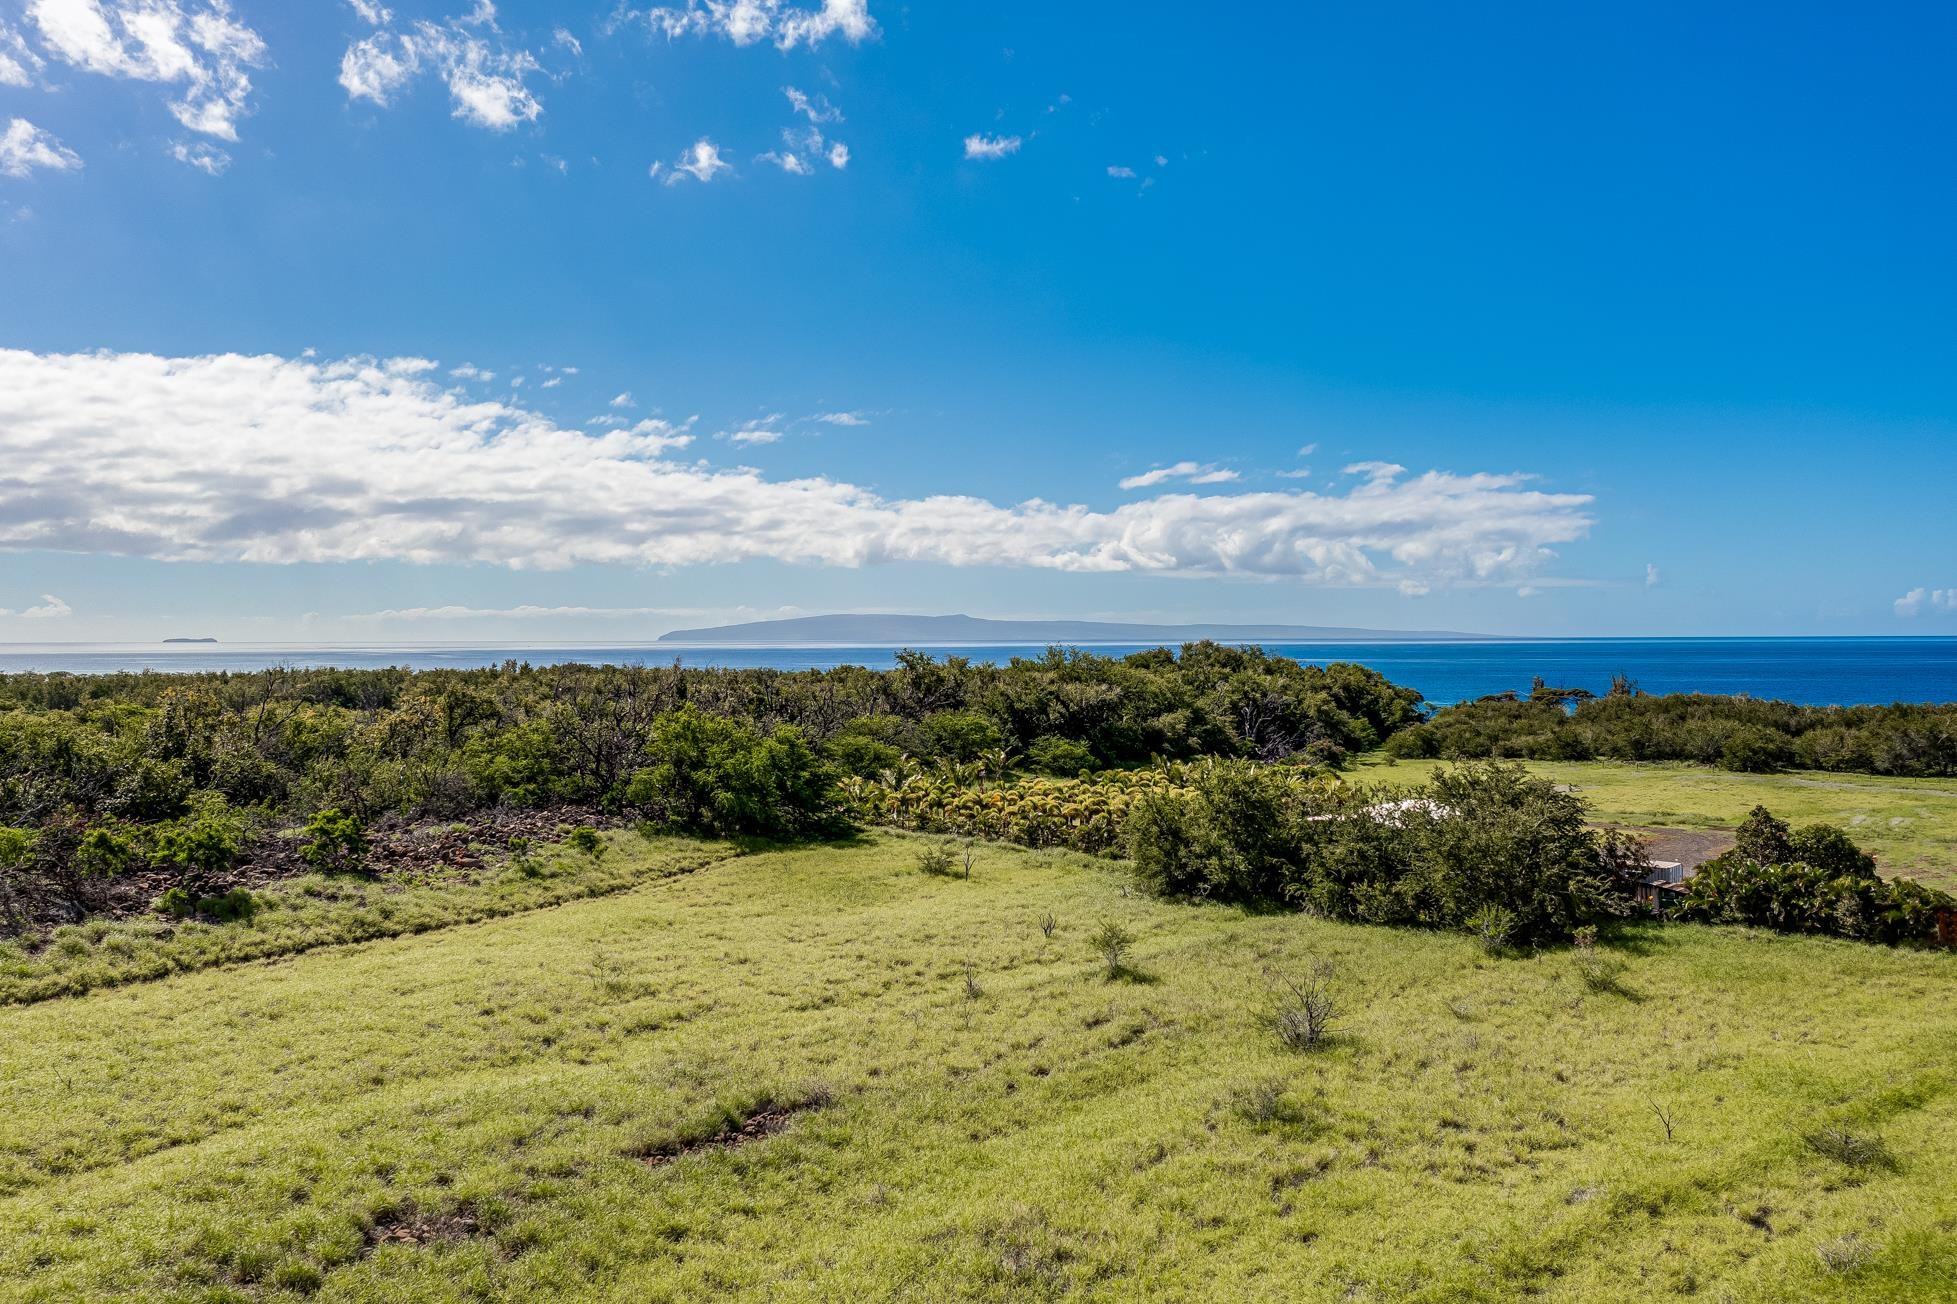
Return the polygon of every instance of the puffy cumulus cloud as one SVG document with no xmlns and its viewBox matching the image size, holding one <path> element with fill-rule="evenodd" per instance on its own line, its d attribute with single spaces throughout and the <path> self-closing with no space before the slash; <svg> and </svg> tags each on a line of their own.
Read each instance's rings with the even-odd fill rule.
<svg viewBox="0 0 1957 1304">
<path fill-rule="evenodd" d="M 963 139 L 963 154 L 966 159 L 996 160 L 1017 152 L 1023 143 L 1019 136 L 992 137 L 981 134 L 972 134 Z"/>
<path fill-rule="evenodd" d="M 83 166 L 81 158 L 48 132 L 25 119 L 16 117 L 10 121 L 4 133 L 0 133 L 0 174 L 23 179 L 36 169 L 59 171 L 75 170 Z"/>
<path fill-rule="evenodd" d="M 392 13 L 376 5 L 360 7 L 362 15 L 382 28 L 349 46 L 342 56 L 339 82 L 351 100 L 365 99 L 384 107 L 424 71 L 438 75 L 450 93 L 452 117 L 492 131 L 505 131 L 539 118 L 544 108 L 526 81 L 542 68 L 530 51 L 504 46 L 490 0 L 480 0 L 470 12 L 438 23 L 419 19 L 402 31 L 391 28 Z"/>
<path fill-rule="evenodd" d="M 1957 588 L 1932 589 L 1925 587 L 1915 587 L 1898 599 L 1892 604 L 1898 617 L 1913 618 L 1927 611 L 1934 613 L 1948 613 L 1957 612 Z"/>
<path fill-rule="evenodd" d="M 263 65 L 268 52 L 260 36 L 234 18 L 228 0 L 204 0 L 186 5 L 178 0 L 29 0 L 25 13 L 48 52 L 76 69 L 107 76 L 182 87 L 181 95 L 168 103 L 169 110 L 185 128 L 227 141 L 236 141 L 238 121 L 249 113 L 251 82 L 247 69 Z"/>
<path fill-rule="evenodd" d="M 670 39 L 696 35 L 722 37 L 741 47 L 767 41 L 784 51 L 802 44 L 813 48 L 835 35 L 854 45 L 877 35 L 877 25 L 868 12 L 868 0 L 823 0 L 819 7 L 811 8 L 775 0 L 690 0 L 682 7 L 657 7 L 637 12 L 623 5 L 614 16 L 613 25 L 638 20 Z"/>
<path fill-rule="evenodd" d="M 819 422 L 846 427 L 857 427 L 869 425 L 869 420 L 862 413 L 854 411 L 840 411 L 820 414 L 813 419 Z"/>
<path fill-rule="evenodd" d="M 445 385 L 423 360 L 317 359 L 227 355 L 174 358 L 105 352 L 62 355 L 0 349 L 0 548 L 109 553 L 178 561 L 326 562 L 385 559 L 551 569 L 586 563 L 673 566 L 761 559 L 850 567 L 896 561 L 1114 572 L 1287 577 L 1306 582 L 1371 585 L 1523 580 L 1543 567 L 1555 546 L 1588 533 L 1587 496 L 1541 492 L 1519 475 L 1377 475 L 1347 493 L 1167 494 L 1106 511 L 1033 499 L 1007 506 L 956 493 L 894 500 L 828 477 L 770 480 L 754 469 L 720 470 L 667 457 L 690 436 L 658 419 L 596 432 L 569 430 L 510 401 L 476 400 Z"/>
<path fill-rule="evenodd" d="M 72 615 L 72 609 L 68 603 L 58 596 L 50 594 L 42 594 L 40 604 L 16 611 L 0 608 L 0 617 L 15 617 L 25 619 L 62 619 Z"/>
<path fill-rule="evenodd" d="M 1153 487 L 1171 480 L 1184 480 L 1197 485 L 1231 482 L 1240 478 L 1236 471 L 1186 460 L 1124 478 L 1118 482 L 1122 490 Z"/>
</svg>

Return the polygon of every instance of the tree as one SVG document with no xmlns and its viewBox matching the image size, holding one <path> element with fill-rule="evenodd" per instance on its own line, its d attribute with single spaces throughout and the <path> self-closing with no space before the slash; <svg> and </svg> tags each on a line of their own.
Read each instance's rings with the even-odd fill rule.
<svg viewBox="0 0 1957 1304">
<path fill-rule="evenodd" d="M 1788 824 L 1778 819 L 1763 805 L 1756 805 L 1736 832 L 1735 844 L 1730 854 L 1738 859 L 1764 865 L 1781 864 L 1793 859 L 1792 841 Z"/>
<path fill-rule="evenodd" d="M 626 800 L 666 825 L 722 835 L 751 834 L 773 837 L 801 837 L 835 825 L 834 773 L 816 754 L 799 728 L 782 724 L 764 738 L 745 722 L 705 714 L 689 703 L 654 722 L 648 748 L 656 763 L 635 773 L 626 791 Z"/>
</svg>

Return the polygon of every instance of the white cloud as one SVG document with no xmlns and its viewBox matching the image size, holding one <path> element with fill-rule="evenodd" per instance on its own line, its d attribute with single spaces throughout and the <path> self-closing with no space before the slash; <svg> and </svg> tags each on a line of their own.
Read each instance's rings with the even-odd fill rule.
<svg viewBox="0 0 1957 1304">
<path fill-rule="evenodd" d="M 550 389 L 558 387 L 563 383 L 561 376 L 553 376 L 541 382 L 540 389 Z"/>
<path fill-rule="evenodd" d="M 783 437 L 783 432 L 775 427 L 782 418 L 782 413 L 773 413 L 767 416 L 745 422 L 733 430 L 720 432 L 716 437 L 728 440 L 737 444 L 749 445 L 770 444 L 777 442 Z"/>
<path fill-rule="evenodd" d="M 1210 484 L 1230 482 L 1240 478 L 1236 471 L 1185 460 L 1122 479 L 1118 486 L 1124 490 L 1152 487 L 1173 479 L 1185 480 L 1193 484 Z"/>
<path fill-rule="evenodd" d="M 1291 479 L 1307 479 L 1313 474 L 1309 468 L 1296 468 L 1298 469 L 1281 470 L 1275 473 L 1278 478 Z"/>
<path fill-rule="evenodd" d="M 495 20 L 495 8 L 488 0 L 479 0 L 472 12 L 437 23 L 418 19 L 406 31 L 382 30 L 350 45 L 343 54 L 338 81 L 351 100 L 365 99 L 384 107 L 423 71 L 433 71 L 446 84 L 451 98 L 451 117 L 489 130 L 506 131 L 540 117 L 544 107 L 526 83 L 542 66 L 529 51 L 504 47 Z M 381 9 L 385 21 L 393 16 Z"/>
<path fill-rule="evenodd" d="M 1342 474 L 1362 476 L 1373 481 L 1390 480 L 1405 472 L 1405 468 L 1398 464 L 1382 461 L 1364 461 L 1348 465 L 1342 469 Z"/>
<path fill-rule="evenodd" d="M 204 142 L 177 142 L 170 149 L 171 156 L 177 160 L 217 177 L 227 170 L 231 162 L 231 156 L 227 151 Z"/>
<path fill-rule="evenodd" d="M 718 147 L 703 136 L 681 156 L 664 178 L 666 184 L 671 185 L 689 176 L 704 183 L 712 180 L 714 176 L 733 169 L 722 158 Z"/>
<path fill-rule="evenodd" d="M 1161 154 L 1155 154 L 1153 161 L 1157 167 L 1162 167 L 1167 165 L 1168 161 L 1167 157 Z"/>
<path fill-rule="evenodd" d="M 471 363 L 465 362 L 447 372 L 451 377 L 480 380 L 486 382 L 494 380 L 496 375 L 494 371 L 480 369 Z"/>
<path fill-rule="evenodd" d="M 30 0 L 25 13 L 50 51 L 72 67 L 101 75 L 182 87 L 181 97 L 168 103 L 169 110 L 185 128 L 228 141 L 237 141 L 237 122 L 249 113 L 251 82 L 246 69 L 264 64 L 267 50 L 257 33 L 234 19 L 227 0 L 197 0 L 187 6 L 178 0 Z"/>
<path fill-rule="evenodd" d="M 0 134 L 0 174 L 24 179 L 36 168 L 57 171 L 75 170 L 83 166 L 81 158 L 48 132 L 21 118 L 12 118 L 4 134 Z"/>
<path fill-rule="evenodd" d="M 813 419 L 817 421 L 833 425 L 848 427 L 857 427 L 866 426 L 871 423 L 860 413 L 852 411 L 844 411 L 820 414 Z"/>
<path fill-rule="evenodd" d="M 521 123 L 535 120 L 542 112 L 542 105 L 522 83 L 523 76 L 539 67 L 528 54 L 495 55 L 479 42 L 466 45 L 460 63 L 451 66 L 446 74 L 454 105 L 451 115 L 486 129 L 505 131 Z"/>
<path fill-rule="evenodd" d="M 1915 587 L 1893 603 L 1894 609 L 1898 617 L 1912 618 L 1928 610 L 1934 613 L 1946 613 L 1957 612 L 1957 588 L 1930 589 L 1925 587 Z"/>
<path fill-rule="evenodd" d="M 790 103 L 792 111 L 803 115 L 813 124 L 839 122 L 843 120 L 842 112 L 830 104 L 826 97 L 819 95 L 812 98 L 794 86 L 783 86 L 783 91 Z"/>
<path fill-rule="evenodd" d="M 1022 143 L 1020 136 L 992 137 L 981 134 L 972 134 L 963 139 L 963 150 L 965 159 L 999 159 L 1018 151 Z"/>
<path fill-rule="evenodd" d="M 27 87 L 33 85 L 35 76 L 45 65 L 45 61 L 27 45 L 20 32 L 4 21 L 0 21 L 0 85 Z"/>
<path fill-rule="evenodd" d="M 72 615 L 72 608 L 60 597 L 50 594 L 41 594 L 41 604 L 16 611 L 0 608 L 0 617 L 14 617 L 26 619 L 61 619 Z"/>
<path fill-rule="evenodd" d="M 361 19 L 375 26 L 383 26 L 392 22 L 393 16 L 390 10 L 372 0 L 348 0 L 349 5 Z"/>
<path fill-rule="evenodd" d="M 609 402 L 609 406 L 615 409 L 626 408 L 634 406 L 634 400 L 630 391 L 624 391 L 614 396 Z"/>
<path fill-rule="evenodd" d="M 1659 586 L 1661 582 L 1661 576 L 1659 568 L 1653 563 L 1647 563 L 1645 571 L 1645 584 L 1647 588 L 1654 588 Z"/>
<path fill-rule="evenodd" d="M 561 26 L 554 29 L 553 36 L 553 43 L 561 47 L 569 50 L 574 57 L 581 57 L 583 52 L 581 43 L 578 38 L 567 29 Z"/>
<path fill-rule="evenodd" d="M 785 4 L 780 0 L 689 0 L 683 8 L 654 8 L 639 14 L 623 8 L 617 18 L 640 18 L 670 39 L 691 35 L 719 35 L 742 47 L 768 40 L 785 51 L 799 45 L 816 46 L 834 34 L 854 45 L 877 34 L 877 26 L 869 14 L 867 0 L 824 0 L 819 8 L 811 9 Z"/>
<path fill-rule="evenodd" d="M 1305 457 L 1313 455 L 1319 447 L 1318 443 L 1314 442 L 1303 445 L 1297 450 L 1297 456 L 1301 457 Z"/>
<path fill-rule="evenodd" d="M 1137 175 L 1134 169 L 1124 166 L 1109 166 L 1106 170 L 1107 175 L 1112 178 L 1123 179 L 1134 179 Z"/>
<path fill-rule="evenodd" d="M 847 167 L 850 155 L 847 146 L 840 142 L 826 142 L 820 128 L 813 126 L 801 129 L 791 127 L 782 131 L 783 149 L 758 155 L 757 160 L 772 164 L 791 174 L 806 176 L 815 173 L 814 161 L 826 159 L 832 167 L 840 170 Z"/>
<path fill-rule="evenodd" d="M 587 434 L 506 401 L 474 401 L 423 371 L 406 371 L 372 359 L 314 360 L 228 355 L 174 358 L 106 352 L 60 355 L 0 349 L 0 547 L 125 555 L 178 561 L 486 563 L 528 570 L 600 563 L 673 566 L 758 559 L 850 567 L 897 561 L 1096 572 L 1233 575 L 1368 586 L 1527 581 L 1549 563 L 1553 547 L 1587 535 L 1589 496 L 1538 491 L 1519 475 L 1428 473 L 1408 478 L 1382 473 L 1340 495 L 1301 492 L 1171 493 L 1103 511 L 1033 498 L 1008 506 L 954 493 L 898 500 L 824 477 L 772 481 L 754 469 L 719 470 L 666 458 L 689 434 L 660 420 Z"/>
<path fill-rule="evenodd" d="M 805 176 L 813 174 L 815 168 L 793 151 L 768 152 L 759 156 L 757 160 L 772 163 L 788 173 Z"/>
</svg>

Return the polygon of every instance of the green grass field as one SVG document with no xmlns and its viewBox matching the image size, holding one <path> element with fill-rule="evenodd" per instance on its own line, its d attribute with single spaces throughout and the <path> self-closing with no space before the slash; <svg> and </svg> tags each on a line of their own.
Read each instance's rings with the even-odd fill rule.
<svg viewBox="0 0 1957 1304">
<path fill-rule="evenodd" d="M 1731 831 L 1760 803 L 1796 825 L 1817 822 L 1838 824 L 1879 861 L 1885 873 L 1905 875 L 1947 891 L 1957 891 L 1957 780 L 1888 778 L 1864 775 L 1820 773 L 1748 775 L 1686 765 L 1597 762 L 1522 762 L 1531 773 L 1572 786 L 1592 808 L 1596 819 L 1633 825 Z M 1388 766 L 1371 757 L 1352 772 L 1354 781 L 1414 784 L 1422 781 L 1439 762 L 1404 762 Z"/>
<path fill-rule="evenodd" d="M 1610 950 L 1619 973 L 1586 983 L 1569 951 L 1490 959 L 1464 938 L 1156 902 L 1131 894 L 1114 862 L 984 846 L 970 881 L 916 873 L 917 840 L 879 833 L 848 846 L 744 855 L 663 879 L 674 849 L 616 836 L 608 873 L 647 861 L 645 884 L 508 916 L 0 1008 L 0 1298 L 188 1300 L 1134 1299 L 1502 1300 L 1913 1300 L 1957 1297 L 1957 956 L 1681 927 L 1637 929 Z M 1263 1022 L 1273 981 L 1328 963 L 1343 1016 L 1318 1050 L 1288 1052 Z M 1134 932 L 1133 973 L 1111 981 L 1086 939 L 1109 919 Z"/>
</svg>

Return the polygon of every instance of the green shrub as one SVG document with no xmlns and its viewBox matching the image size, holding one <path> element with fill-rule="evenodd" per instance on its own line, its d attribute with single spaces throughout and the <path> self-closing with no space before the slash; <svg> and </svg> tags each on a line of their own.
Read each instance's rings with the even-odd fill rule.
<svg viewBox="0 0 1957 1304">
<path fill-rule="evenodd" d="M 934 843 L 921 851 L 917 858 L 917 867 L 920 873 L 936 877 L 948 877 L 954 875 L 956 862 L 949 846 L 941 843 Z"/>
<path fill-rule="evenodd" d="M 305 827 L 306 843 L 300 853 L 307 863 L 323 873 L 354 872 L 362 869 L 369 850 L 369 843 L 360 821 L 350 813 L 334 807 L 313 813 Z"/>
<path fill-rule="evenodd" d="M 1089 939 L 1090 947 L 1102 962 L 1108 979 L 1120 977 L 1129 972 L 1128 957 L 1135 938 L 1130 931 L 1115 921 L 1105 920 Z"/>
<path fill-rule="evenodd" d="M 1125 825 L 1126 849 L 1135 873 L 1145 886 L 1158 895 L 1179 896 L 1192 894 L 1202 886 L 1204 874 L 1195 857 L 1192 833 L 1192 802 L 1188 794 L 1168 789 L 1145 792 L 1135 801 Z"/>
<path fill-rule="evenodd" d="M 689 704 L 654 721 L 649 748 L 657 763 L 636 772 L 626 790 L 624 799 L 667 827 L 724 835 L 741 834 L 797 838 L 838 826 L 833 771 L 817 757 L 800 729 L 783 724 L 764 737 L 743 721 L 704 714 Z"/>
<path fill-rule="evenodd" d="M 1892 944 L 1925 940 L 1935 935 L 1939 913 L 1957 908 L 1957 899 L 1907 879 L 1882 880 L 1873 859 L 1858 848 L 1843 830 L 1823 825 L 1807 826 L 1795 832 L 1758 806 L 1741 827 L 1734 849 L 1699 866 L 1674 912 L 1679 919 L 1762 927 L 1785 932 L 1818 933 Z"/>
<path fill-rule="evenodd" d="M 235 867 L 241 852 L 241 830 L 236 820 L 220 805 L 211 805 L 193 816 L 157 831 L 152 856 L 157 862 L 174 867 L 187 878 L 195 880 L 221 876 Z"/>
<path fill-rule="evenodd" d="M 37 838 L 34 832 L 28 829 L 0 826 L 0 924 L 16 932 L 25 926 L 22 876 L 34 857 Z"/>
<path fill-rule="evenodd" d="M 596 829 L 589 826 L 580 826 L 573 829 L 565 838 L 566 845 L 594 860 L 601 859 L 607 848 L 602 836 Z"/>
<path fill-rule="evenodd" d="M 1004 744 L 1004 736 L 997 723 L 983 714 L 973 711 L 940 711 L 925 716 L 921 723 L 921 734 L 924 747 L 930 755 L 959 762 L 971 762 L 999 749 Z"/>
<path fill-rule="evenodd" d="M 903 759 L 903 752 L 897 747 L 877 739 L 856 734 L 844 734 L 830 740 L 824 749 L 824 754 L 830 762 L 843 772 L 865 778 L 871 778 L 898 765 Z"/>
<path fill-rule="evenodd" d="M 1042 735 L 1027 746 L 1025 756 L 1027 766 L 1037 772 L 1064 778 L 1072 778 L 1095 768 L 1097 763 L 1093 750 L 1084 743 L 1053 735 Z"/>
<path fill-rule="evenodd" d="M 1471 912 L 1464 921 L 1464 927 L 1476 940 L 1486 954 L 1497 955 L 1508 952 L 1516 931 L 1516 918 L 1510 911 L 1499 905 L 1483 904 Z"/>
<path fill-rule="evenodd" d="M 130 836 L 114 828 L 97 826 L 87 830 L 77 845 L 74 857 L 75 870 L 81 877 L 103 880 L 113 879 L 126 872 L 137 856 Z"/>
</svg>

